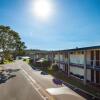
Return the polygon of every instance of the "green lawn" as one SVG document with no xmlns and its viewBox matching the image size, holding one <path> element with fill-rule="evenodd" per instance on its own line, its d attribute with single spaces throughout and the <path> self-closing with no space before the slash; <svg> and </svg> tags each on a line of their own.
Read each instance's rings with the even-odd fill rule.
<svg viewBox="0 0 100 100">
<path fill-rule="evenodd" d="M 13 63 L 13 59 L 12 61 L 8 60 L 4 60 L 3 62 L 0 62 L 0 65 L 4 64 L 8 64 Z"/>
<path fill-rule="evenodd" d="M 28 59 L 23 59 L 23 61 L 29 64 L 30 60 L 31 59 L 26 58 Z"/>
<path fill-rule="evenodd" d="M 12 61 L 6 60 L 5 59 L 4 64 L 8 64 L 14 62 Z"/>
</svg>

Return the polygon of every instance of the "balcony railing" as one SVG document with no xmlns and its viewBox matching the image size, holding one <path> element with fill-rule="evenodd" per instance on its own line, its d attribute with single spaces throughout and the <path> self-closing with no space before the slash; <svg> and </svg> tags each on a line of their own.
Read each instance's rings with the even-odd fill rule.
<svg viewBox="0 0 100 100">
<path fill-rule="evenodd" d="M 67 63 L 69 61 L 62 59 L 60 59 L 60 62 L 58 59 L 54 59 L 55 62 L 63 63 Z"/>
<path fill-rule="evenodd" d="M 87 63 L 86 64 L 87 68 L 93 69 L 100 70 L 100 60 L 89 60 L 85 62 Z M 79 62 L 75 63 L 70 62 L 70 64 L 71 66 L 84 67 L 84 62 L 83 64 L 77 63 Z"/>
<path fill-rule="evenodd" d="M 87 67 L 94 68 L 100 68 L 100 60 L 87 60 L 86 63 Z"/>
<path fill-rule="evenodd" d="M 86 64 L 87 68 L 91 68 L 96 69 L 94 68 L 99 69 L 100 69 L 100 60 L 86 60 Z M 79 63 L 81 62 L 74 63 L 70 62 L 70 65 L 82 67 L 84 67 L 84 63 L 82 64 Z M 65 60 L 66 61 L 62 60 L 59 61 L 58 59 L 54 59 L 55 62 L 66 63 L 68 62 Z"/>
</svg>

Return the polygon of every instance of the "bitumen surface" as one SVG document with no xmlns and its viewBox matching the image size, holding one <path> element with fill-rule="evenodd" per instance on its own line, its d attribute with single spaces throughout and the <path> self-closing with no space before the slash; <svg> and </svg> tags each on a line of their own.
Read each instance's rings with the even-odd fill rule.
<svg viewBox="0 0 100 100">
<path fill-rule="evenodd" d="M 41 74 L 41 70 L 34 70 L 26 63 L 22 61 L 15 61 L 14 63 L 10 64 L 3 65 L 4 69 L 1 74 L 0 78 L 0 100 L 85 100 L 85 98 L 84 98 L 78 94 L 74 91 L 70 89 L 70 88 L 63 85 L 57 84 L 56 85 L 53 79 L 55 78 L 53 76 L 46 74 L 48 75 L 45 75 Z"/>
<path fill-rule="evenodd" d="M 12 66 L 10 65 L 12 64 L 10 64 L 5 66 L 8 66 L 4 68 L 6 69 L 2 72 L 2 76 L 1 74 L 0 79 L 1 77 L 0 82 L 0 100 L 43 100 L 41 97 L 34 88 L 30 84 L 22 74 L 21 70 L 19 68 L 17 71 L 15 67 L 15 69 L 11 68 L 15 66 L 16 65 Z M 9 71 L 5 70 L 8 69 L 9 69 Z"/>
</svg>

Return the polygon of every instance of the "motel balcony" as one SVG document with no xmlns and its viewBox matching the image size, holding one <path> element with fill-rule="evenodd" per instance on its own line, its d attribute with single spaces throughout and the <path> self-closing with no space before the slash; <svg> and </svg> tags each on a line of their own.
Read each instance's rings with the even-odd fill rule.
<svg viewBox="0 0 100 100">
<path fill-rule="evenodd" d="M 53 60 L 57 63 L 67 64 L 67 60 L 62 59 L 61 58 L 59 62 L 59 59 L 55 59 Z"/>
<path fill-rule="evenodd" d="M 55 62 L 58 63 L 59 63 L 59 60 L 58 59 L 54 59 Z"/>
<path fill-rule="evenodd" d="M 70 62 L 70 66 L 78 67 L 83 68 L 84 68 L 84 64 L 76 63 L 74 63 Z"/>
<path fill-rule="evenodd" d="M 87 68 L 98 70 L 100 70 L 100 60 L 89 60 L 85 62 L 87 63 L 86 64 Z"/>
<path fill-rule="evenodd" d="M 87 61 L 86 62 L 86 67 L 89 69 L 94 69 L 100 71 L 100 60 L 89 60 Z M 84 68 L 84 63 L 76 62 L 78 63 L 72 62 L 70 62 L 70 66 L 79 67 Z"/>
</svg>

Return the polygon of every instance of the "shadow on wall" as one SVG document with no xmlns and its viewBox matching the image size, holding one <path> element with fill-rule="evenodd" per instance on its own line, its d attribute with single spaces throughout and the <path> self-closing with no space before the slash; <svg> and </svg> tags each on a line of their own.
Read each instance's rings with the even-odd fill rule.
<svg viewBox="0 0 100 100">
<path fill-rule="evenodd" d="M 4 83 L 8 80 L 12 78 L 16 77 L 15 72 L 19 71 L 21 69 L 5 69 L 7 70 L 2 70 L 0 73 L 0 84 Z"/>
</svg>

